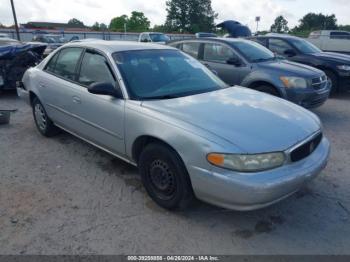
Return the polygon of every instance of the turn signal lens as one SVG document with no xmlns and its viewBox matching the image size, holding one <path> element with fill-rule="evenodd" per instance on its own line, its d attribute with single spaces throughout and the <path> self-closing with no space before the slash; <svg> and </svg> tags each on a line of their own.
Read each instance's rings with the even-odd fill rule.
<svg viewBox="0 0 350 262">
<path fill-rule="evenodd" d="M 207 159 L 209 162 L 210 163 L 214 165 L 220 166 L 224 164 L 224 155 L 212 153 L 207 155 Z"/>
</svg>

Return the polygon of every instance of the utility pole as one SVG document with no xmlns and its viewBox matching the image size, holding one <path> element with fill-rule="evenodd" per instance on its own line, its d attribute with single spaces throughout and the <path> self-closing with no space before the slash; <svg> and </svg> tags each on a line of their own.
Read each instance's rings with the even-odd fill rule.
<svg viewBox="0 0 350 262">
<path fill-rule="evenodd" d="M 12 10 L 14 19 L 16 32 L 17 36 L 17 38 L 20 42 L 20 37 L 18 25 L 17 20 L 15 9 L 13 0 L 9 0 L 11 1 Z"/>
</svg>

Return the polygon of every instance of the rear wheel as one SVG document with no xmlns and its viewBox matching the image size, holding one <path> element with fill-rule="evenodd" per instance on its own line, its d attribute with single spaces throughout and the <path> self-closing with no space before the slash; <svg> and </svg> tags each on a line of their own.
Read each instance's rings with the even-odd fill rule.
<svg viewBox="0 0 350 262">
<path fill-rule="evenodd" d="M 336 74 L 331 71 L 327 70 L 324 71 L 325 73 L 332 85 L 331 94 L 336 94 L 338 91 L 339 86 L 338 85 L 338 79 L 336 75 Z"/>
<path fill-rule="evenodd" d="M 41 134 L 47 137 L 51 137 L 59 133 L 59 128 L 54 125 L 54 124 L 47 115 L 47 114 L 42 104 L 39 100 L 38 98 L 34 98 L 32 104 L 34 120 L 37 127 L 37 128 Z"/>
<path fill-rule="evenodd" d="M 192 188 L 188 173 L 182 161 L 176 152 L 165 145 L 155 143 L 147 146 L 142 152 L 139 159 L 139 168 L 143 184 L 150 197 L 160 206 L 167 209 L 184 209 L 190 205 L 194 197 Z"/>
<path fill-rule="evenodd" d="M 274 96 L 280 97 L 280 96 L 278 92 L 274 87 L 266 85 L 261 85 L 263 86 L 258 86 L 254 88 L 256 90 L 262 92 L 267 93 Z"/>
</svg>

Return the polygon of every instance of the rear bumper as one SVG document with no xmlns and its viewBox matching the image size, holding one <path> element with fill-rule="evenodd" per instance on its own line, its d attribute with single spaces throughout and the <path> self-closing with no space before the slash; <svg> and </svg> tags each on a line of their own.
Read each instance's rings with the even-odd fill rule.
<svg viewBox="0 0 350 262">
<path fill-rule="evenodd" d="M 326 87 L 321 90 L 316 90 L 311 88 L 301 89 L 302 88 L 288 89 L 286 91 L 287 99 L 297 104 L 306 108 L 315 108 L 320 106 L 324 104 L 329 97 L 331 90 L 331 85 L 329 82 Z"/>
<path fill-rule="evenodd" d="M 23 82 L 19 81 L 18 81 L 16 85 L 16 88 L 18 97 L 19 97 L 23 100 L 25 100 L 28 104 L 29 106 L 30 104 L 30 95 L 28 90 L 26 90 L 23 84 Z"/>
<path fill-rule="evenodd" d="M 327 139 L 324 137 L 317 149 L 308 157 L 300 161 L 286 165 L 276 169 L 263 172 L 248 174 L 244 174 L 217 168 L 210 170 L 205 170 L 198 167 L 191 166 L 189 170 L 192 184 L 196 197 L 204 201 L 219 206 L 230 209 L 244 211 L 259 209 L 273 204 L 280 201 L 296 192 L 308 182 L 317 176 L 325 167 L 329 158 L 330 146 Z"/>
</svg>

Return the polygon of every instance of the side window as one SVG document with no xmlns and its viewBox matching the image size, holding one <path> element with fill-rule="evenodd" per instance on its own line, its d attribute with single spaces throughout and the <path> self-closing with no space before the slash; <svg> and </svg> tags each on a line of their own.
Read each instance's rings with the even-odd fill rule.
<svg viewBox="0 0 350 262">
<path fill-rule="evenodd" d="M 87 86 L 93 83 L 100 82 L 107 82 L 114 83 L 115 80 L 111 71 L 108 65 L 106 58 L 102 55 L 87 50 L 84 55 L 81 66 L 78 82 L 86 86 Z"/>
<path fill-rule="evenodd" d="M 57 52 L 50 60 L 47 65 L 46 64 L 45 70 L 49 72 L 54 73 L 55 67 L 58 57 L 60 53 L 61 52 Z"/>
<path fill-rule="evenodd" d="M 284 40 L 278 39 L 269 39 L 269 48 L 271 51 L 281 55 L 285 55 L 285 51 L 292 49 L 293 49 L 291 45 L 290 45 L 286 42 Z"/>
<path fill-rule="evenodd" d="M 232 50 L 228 47 L 220 44 L 206 43 L 204 47 L 204 54 L 203 58 L 205 61 L 218 62 L 222 63 L 226 63 L 228 59 L 235 57 L 237 57 Z"/>
<path fill-rule="evenodd" d="M 330 35 L 330 39 L 350 39 L 350 33 L 344 32 L 331 32 Z"/>
<path fill-rule="evenodd" d="M 81 55 L 83 50 L 82 48 L 68 48 L 61 50 L 55 65 L 53 72 L 55 74 L 69 80 L 75 80 L 76 72 L 76 68 Z"/>
<path fill-rule="evenodd" d="M 182 51 L 183 51 L 188 54 L 197 59 L 198 57 L 199 50 L 200 44 L 199 42 L 187 42 L 182 44 Z"/>
<path fill-rule="evenodd" d="M 256 42 L 266 47 L 267 47 L 267 38 L 255 38 L 251 39 L 251 40 Z"/>
</svg>

